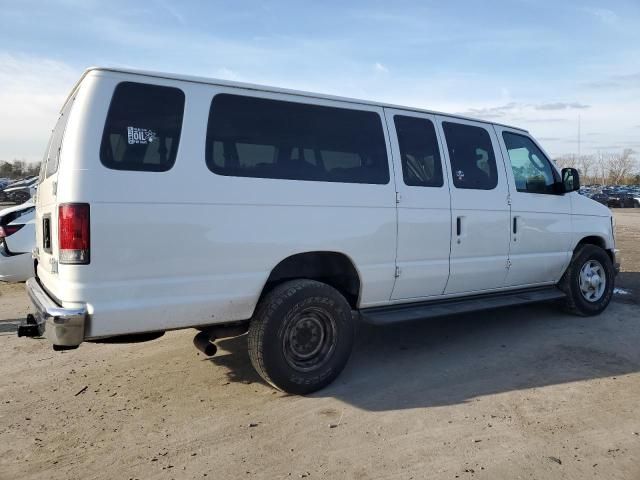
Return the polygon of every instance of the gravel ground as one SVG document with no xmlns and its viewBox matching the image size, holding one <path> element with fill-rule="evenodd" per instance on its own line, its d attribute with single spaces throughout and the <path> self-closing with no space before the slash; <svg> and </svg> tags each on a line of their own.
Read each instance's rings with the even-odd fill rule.
<svg viewBox="0 0 640 480">
<path fill-rule="evenodd" d="M 640 417 L 637 408 L 640 391 L 640 312 L 638 301 L 640 266 L 640 210 L 616 211 L 623 269 L 618 285 L 630 293 L 617 295 L 607 311 L 597 318 L 578 318 L 562 314 L 551 305 L 530 306 L 386 328 L 360 327 L 356 349 L 344 373 L 329 388 L 308 397 L 287 396 L 264 384 L 250 366 L 244 337 L 219 342 L 220 353 L 208 360 L 191 345 L 193 330 L 173 332 L 151 342 L 136 344 L 84 344 L 76 351 L 54 352 L 45 341 L 15 338 L 15 322 L 29 310 L 22 286 L 0 286 L 0 479 L 230 478 L 479 479 L 515 478 L 640 479 Z"/>
</svg>

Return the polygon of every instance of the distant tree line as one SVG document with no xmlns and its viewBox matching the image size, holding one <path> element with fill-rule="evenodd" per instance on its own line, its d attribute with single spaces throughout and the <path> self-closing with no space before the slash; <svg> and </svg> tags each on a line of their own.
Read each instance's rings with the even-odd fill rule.
<svg viewBox="0 0 640 480">
<path fill-rule="evenodd" d="M 615 153 L 608 152 L 595 155 L 586 155 L 568 154 L 555 158 L 554 161 L 559 168 L 575 168 L 579 171 L 582 184 L 620 185 L 631 184 L 640 184 L 640 174 L 638 158 L 638 153 L 631 149 L 626 149 L 621 152 Z M 12 161 L 0 161 L 0 178 L 17 179 L 39 175 L 40 162 L 28 162 L 24 160 L 14 160 Z"/>
<path fill-rule="evenodd" d="M 553 160 L 559 168 L 575 168 L 580 172 L 581 184 L 619 185 L 640 184 L 640 171 L 638 168 L 637 152 L 631 149 L 626 149 L 621 152 L 614 153 L 608 152 L 595 155 L 586 155 L 566 154 Z"/>
<path fill-rule="evenodd" d="M 0 178 L 18 179 L 26 177 L 35 176 L 39 175 L 40 162 L 35 163 L 22 160 L 15 160 L 11 161 L 0 161 Z"/>
</svg>

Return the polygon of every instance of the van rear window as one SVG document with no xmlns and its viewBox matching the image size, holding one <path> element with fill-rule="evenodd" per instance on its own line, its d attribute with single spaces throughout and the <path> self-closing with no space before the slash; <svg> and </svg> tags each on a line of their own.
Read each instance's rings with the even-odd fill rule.
<svg viewBox="0 0 640 480">
<path fill-rule="evenodd" d="M 211 171 L 220 175 L 295 180 L 374 184 L 387 184 L 389 180 L 389 169 L 384 135 L 380 116 L 374 112 L 331 107 L 227 94 L 219 94 L 213 98 L 210 110 L 206 144 L 206 164 Z"/>
<path fill-rule="evenodd" d="M 185 98 L 184 94 L 180 89 L 168 87 L 130 82 L 124 82 L 117 85 L 109 108 L 102 139 L 100 151 L 100 158 L 103 165 L 111 169 L 124 170 L 162 172 L 170 169 L 175 162 L 181 133 Z"/>
</svg>

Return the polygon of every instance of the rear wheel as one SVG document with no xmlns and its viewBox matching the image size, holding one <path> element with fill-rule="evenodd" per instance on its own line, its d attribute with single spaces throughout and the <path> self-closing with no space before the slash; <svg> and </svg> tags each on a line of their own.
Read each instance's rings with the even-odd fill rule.
<svg viewBox="0 0 640 480">
<path fill-rule="evenodd" d="M 296 280 L 286 282 L 276 287 L 262 299 L 250 324 L 248 339 L 249 354 L 254 367 L 264 380 L 280 390 L 295 394 L 306 394 L 322 388 L 332 382 L 342 371 L 351 353 L 354 335 L 354 327 L 351 316 L 351 308 L 343 296 L 331 286 L 312 280 Z"/>
<path fill-rule="evenodd" d="M 572 260 L 559 285 L 562 290 L 567 294 L 565 305 L 566 310 L 577 315 L 586 316 L 596 315 L 600 313 L 608 306 L 613 294 L 615 274 L 612 262 L 608 254 L 601 248 L 594 245 L 584 245 L 574 253 Z"/>
</svg>

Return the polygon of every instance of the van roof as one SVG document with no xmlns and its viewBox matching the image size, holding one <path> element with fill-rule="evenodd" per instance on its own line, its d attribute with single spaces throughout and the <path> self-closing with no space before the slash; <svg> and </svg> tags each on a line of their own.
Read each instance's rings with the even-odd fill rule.
<svg viewBox="0 0 640 480">
<path fill-rule="evenodd" d="M 405 106 L 365 100 L 332 95 L 274 87 L 248 83 L 203 77 L 184 75 L 162 72 L 157 72 L 134 69 L 107 67 L 89 67 L 84 72 L 72 90 L 74 92 L 85 76 L 93 71 L 104 71 L 182 81 L 195 83 L 215 85 L 259 91 L 278 93 L 314 98 L 331 100 L 351 103 L 389 108 L 444 116 L 466 120 L 498 125 L 519 130 L 528 133 L 526 129 L 496 122 L 460 115 L 441 112 Z"/>
</svg>

